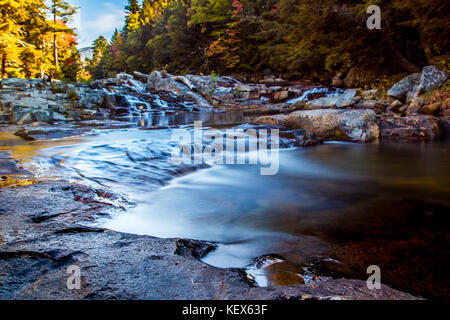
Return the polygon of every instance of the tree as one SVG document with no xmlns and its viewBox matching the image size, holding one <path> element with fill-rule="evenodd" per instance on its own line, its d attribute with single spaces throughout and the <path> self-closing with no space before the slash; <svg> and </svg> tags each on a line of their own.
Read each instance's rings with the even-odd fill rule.
<svg viewBox="0 0 450 320">
<path fill-rule="evenodd" d="M 68 27 L 67 27 L 66 23 L 70 21 L 70 19 L 76 12 L 78 8 L 69 5 L 67 1 L 61 0 L 51 0 L 51 13 L 53 17 L 53 22 L 52 26 L 53 32 L 53 39 L 54 61 L 54 65 L 57 71 L 59 64 L 58 53 L 57 38 L 57 33 L 71 33 L 74 31 Z M 64 23 L 60 23 L 61 20 Z"/>
<path fill-rule="evenodd" d="M 40 34 L 38 28 L 45 28 L 45 19 L 43 10 L 45 7 L 43 0 L 5 0 L 0 2 L 0 45 L 1 67 L 1 78 L 7 77 L 8 71 L 8 65 L 17 67 L 19 65 L 20 55 L 25 48 L 32 50 L 33 48 L 30 37 L 25 37 L 33 34 L 34 40 L 36 34 Z"/>
<path fill-rule="evenodd" d="M 93 47 L 94 51 L 92 60 L 89 61 L 88 68 L 91 74 L 94 79 L 102 79 L 107 77 L 112 65 L 111 57 L 110 46 L 107 40 L 102 36 L 98 37 L 93 43 Z"/>
</svg>

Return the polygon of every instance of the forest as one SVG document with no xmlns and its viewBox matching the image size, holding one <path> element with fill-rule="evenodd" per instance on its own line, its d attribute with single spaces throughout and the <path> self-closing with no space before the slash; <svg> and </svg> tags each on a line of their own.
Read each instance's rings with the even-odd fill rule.
<svg viewBox="0 0 450 320">
<path fill-rule="evenodd" d="M 234 75 L 245 79 L 253 75 L 259 76 L 269 72 L 287 79 L 310 78 L 320 80 L 329 79 L 337 74 L 354 73 L 356 78 L 364 82 L 395 74 L 416 72 L 426 65 L 433 64 L 449 71 L 449 24 L 450 2 L 442 0 L 252 0 L 130 0 L 126 7 L 125 27 L 108 40 L 101 36 L 93 42 L 94 57 L 84 66 L 76 48 L 76 31 L 66 26 L 76 9 L 63 0 L 54 0 L 47 7 L 44 0 L 0 0 L 1 22 L 0 52 L 2 59 L 2 77 L 48 77 L 76 81 L 110 77 L 120 72 L 164 70 L 180 74 L 192 73 Z M 366 10 L 369 5 L 377 5 L 381 8 L 382 18 L 381 29 L 369 30 L 366 25 L 368 17 Z"/>
</svg>

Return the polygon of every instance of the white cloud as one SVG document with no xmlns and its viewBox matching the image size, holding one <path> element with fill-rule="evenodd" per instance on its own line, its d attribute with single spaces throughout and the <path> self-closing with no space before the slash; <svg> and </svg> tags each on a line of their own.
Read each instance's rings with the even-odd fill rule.
<svg viewBox="0 0 450 320">
<path fill-rule="evenodd" d="M 123 9 L 111 4 L 107 3 L 103 3 L 102 6 L 104 7 L 103 12 L 100 12 L 97 19 L 91 21 L 87 21 L 82 28 L 92 29 L 99 33 L 103 33 L 112 32 L 117 28 L 123 26 L 125 13 Z"/>
<path fill-rule="evenodd" d="M 79 48 L 90 46 L 95 39 L 99 36 L 102 35 L 109 39 L 112 35 L 115 29 L 121 29 L 124 24 L 125 13 L 123 8 L 111 3 L 103 3 L 96 5 L 99 11 L 92 15 L 92 12 L 87 13 L 83 11 L 88 9 L 83 9 L 82 5 L 74 22 L 75 22 L 77 29 Z M 93 16 L 96 18 L 86 18 Z"/>
</svg>

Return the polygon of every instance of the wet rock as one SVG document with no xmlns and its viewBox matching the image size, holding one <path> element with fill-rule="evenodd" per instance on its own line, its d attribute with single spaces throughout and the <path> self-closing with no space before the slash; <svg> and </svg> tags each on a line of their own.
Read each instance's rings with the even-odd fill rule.
<svg viewBox="0 0 450 320">
<path fill-rule="evenodd" d="M 91 128 L 77 128 L 73 127 L 49 126 L 31 126 L 27 127 L 21 128 L 13 134 L 20 137 L 27 141 L 45 140 L 49 140 L 60 139 L 77 136 L 80 136 L 92 130 Z"/>
<path fill-rule="evenodd" d="M 134 71 L 133 73 L 136 78 L 141 81 L 145 83 L 149 82 L 148 81 L 149 75 L 147 75 L 137 71 Z"/>
<path fill-rule="evenodd" d="M 409 92 L 413 91 L 415 87 L 419 85 L 421 80 L 422 74 L 418 73 L 416 73 L 406 77 L 400 81 L 398 82 L 388 90 L 387 94 L 388 96 L 404 102 L 406 101 L 406 98 Z"/>
<path fill-rule="evenodd" d="M 295 130 L 295 140 L 296 146 L 301 147 L 306 147 L 319 145 L 323 143 L 322 139 L 318 138 L 314 133 L 309 132 L 305 130 Z"/>
<path fill-rule="evenodd" d="M 383 138 L 413 140 L 434 140 L 440 138 L 441 134 L 438 122 L 436 118 L 430 116 L 420 115 L 410 115 L 405 117 L 401 117 L 396 115 L 384 115 L 379 119 L 380 133 L 381 138 Z"/>
<path fill-rule="evenodd" d="M 216 250 L 216 246 L 214 244 L 198 241 L 185 239 L 181 239 L 176 241 L 176 245 L 177 249 L 176 248 L 175 254 L 182 256 L 190 256 L 199 259 L 203 258 L 213 251 Z"/>
<path fill-rule="evenodd" d="M 18 168 L 17 165 L 9 155 L 7 152 L 0 151 L 0 176 L 4 177 L 9 176 L 27 175 L 31 175 L 31 173 L 23 169 Z"/>
<path fill-rule="evenodd" d="M 315 134 L 320 138 L 326 140 L 333 140 L 359 142 L 370 142 L 379 138 L 379 128 L 376 122 L 376 118 L 375 113 L 371 110 L 313 110 L 311 111 L 298 111 L 290 114 L 285 123 L 286 126 L 297 129 L 305 129 Z"/>
<path fill-rule="evenodd" d="M 172 92 L 182 99 L 190 99 L 194 101 L 196 105 L 202 108 L 208 109 L 212 109 L 213 107 L 204 97 L 197 93 L 191 90 L 190 88 L 195 88 L 195 85 L 187 78 L 178 76 L 174 76 L 166 74 L 163 76 L 159 71 L 154 71 L 149 77 L 147 84 L 149 90 L 164 91 Z"/>
</svg>

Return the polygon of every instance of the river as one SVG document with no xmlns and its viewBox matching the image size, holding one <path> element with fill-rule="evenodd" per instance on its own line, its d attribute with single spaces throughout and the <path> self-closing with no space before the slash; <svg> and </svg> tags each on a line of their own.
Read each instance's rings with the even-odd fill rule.
<svg viewBox="0 0 450 320">
<path fill-rule="evenodd" d="M 445 296 L 448 289 L 450 205 L 450 149 L 448 143 L 377 143 L 373 144 L 327 143 L 321 146 L 300 149 L 292 148 L 280 151 L 280 166 L 278 174 L 271 176 L 261 176 L 259 166 L 251 165 L 176 166 L 167 161 L 176 143 L 170 140 L 174 129 L 132 129 L 98 130 L 88 136 L 49 142 L 26 142 L 5 134 L 0 139 L 0 150 L 8 151 L 42 179 L 63 177 L 78 182 L 105 186 L 125 195 L 137 204 L 126 212 L 97 222 L 101 226 L 117 231 L 166 238 L 186 238 L 218 242 L 218 249 L 203 259 L 206 263 L 219 267 L 247 268 L 259 285 L 268 285 L 267 277 L 254 267 L 256 257 L 271 254 L 290 268 L 294 266 L 315 272 L 321 271 L 326 276 L 364 277 L 365 269 L 370 265 L 381 265 L 387 283 L 399 289 L 426 296 Z M 345 267 L 323 265 L 318 267 L 313 262 L 320 258 L 324 261 L 333 261 Z M 217 122 L 209 122 L 213 125 L 229 124 L 227 116 L 223 114 Z M 246 122 L 244 116 L 237 122 Z M 144 127 L 155 126 L 147 123 Z"/>
</svg>

